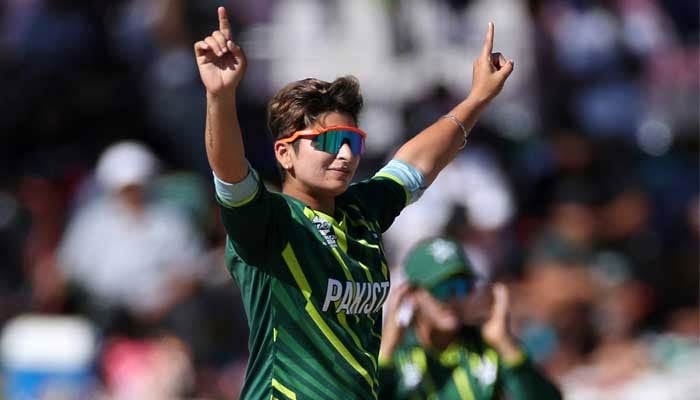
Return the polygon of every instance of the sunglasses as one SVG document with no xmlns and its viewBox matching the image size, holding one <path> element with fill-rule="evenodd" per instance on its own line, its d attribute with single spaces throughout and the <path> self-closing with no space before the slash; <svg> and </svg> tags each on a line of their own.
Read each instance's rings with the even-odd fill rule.
<svg viewBox="0 0 700 400">
<path fill-rule="evenodd" d="M 353 155 L 361 155 L 364 151 L 364 144 L 366 136 L 365 132 L 358 128 L 349 126 L 331 126 L 320 129 L 311 129 L 298 131 L 289 137 L 276 141 L 276 143 L 291 143 L 302 137 L 312 138 L 312 146 L 318 150 L 333 154 L 337 154 L 344 143 L 348 144 Z"/>
<path fill-rule="evenodd" d="M 475 284 L 474 278 L 457 276 L 449 279 L 437 285 L 430 289 L 430 293 L 439 300 L 446 301 L 452 298 L 458 298 L 467 296 L 473 291 Z"/>
</svg>

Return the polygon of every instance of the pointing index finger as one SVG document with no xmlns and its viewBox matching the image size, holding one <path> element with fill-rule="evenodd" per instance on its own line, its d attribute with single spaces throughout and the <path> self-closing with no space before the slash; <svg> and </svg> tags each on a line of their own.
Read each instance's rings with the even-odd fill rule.
<svg viewBox="0 0 700 400">
<path fill-rule="evenodd" d="M 500 283 L 493 286 L 494 304 L 494 313 L 500 316 L 506 315 L 508 308 L 508 291 L 506 286 Z"/>
<path fill-rule="evenodd" d="M 223 7 L 218 7 L 219 30 L 227 36 L 228 39 L 230 39 L 231 30 L 231 26 L 228 18 L 226 9 Z"/>
<path fill-rule="evenodd" d="M 487 57 L 490 57 L 491 53 L 492 53 L 494 36 L 494 24 L 491 22 L 489 22 L 486 36 L 483 47 L 482 54 Z"/>
</svg>

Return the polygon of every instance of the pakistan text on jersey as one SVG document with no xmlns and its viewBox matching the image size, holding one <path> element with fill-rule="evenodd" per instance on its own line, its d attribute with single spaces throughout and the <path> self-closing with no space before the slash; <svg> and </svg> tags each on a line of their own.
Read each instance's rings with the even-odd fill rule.
<svg viewBox="0 0 700 400">
<path fill-rule="evenodd" d="M 377 312 L 381 309 L 387 297 L 390 285 L 389 281 L 375 282 L 353 282 L 349 281 L 343 282 L 333 279 L 328 279 L 326 294 L 322 310 L 327 312 L 331 303 L 334 303 L 336 313 L 344 312 L 347 314 L 368 314 Z"/>
</svg>

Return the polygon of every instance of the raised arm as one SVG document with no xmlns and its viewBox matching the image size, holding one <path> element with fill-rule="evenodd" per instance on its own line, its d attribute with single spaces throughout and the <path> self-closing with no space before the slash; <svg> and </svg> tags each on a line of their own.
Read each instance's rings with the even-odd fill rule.
<svg viewBox="0 0 700 400">
<path fill-rule="evenodd" d="M 246 58 L 241 48 L 233 42 L 231 28 L 225 7 L 218 7 L 219 29 L 214 31 L 203 40 L 194 43 L 194 51 L 201 79 L 206 89 L 207 100 L 205 138 L 205 143 L 208 160 L 212 169 L 218 178 L 229 183 L 235 183 L 241 181 L 246 176 L 248 169 L 236 107 L 236 91 L 246 69 Z"/>
<path fill-rule="evenodd" d="M 464 130 L 468 133 L 475 124 L 480 114 L 487 105 L 501 90 L 506 80 L 513 70 L 513 60 L 508 61 L 501 53 L 492 53 L 494 33 L 494 23 L 489 23 L 485 41 L 481 53 L 474 63 L 473 70 L 472 88 L 467 98 L 450 111 L 447 118 L 441 118 L 403 145 L 394 157 L 411 164 L 423 173 L 426 179 L 426 185 L 431 184 L 443 168 L 454 158 L 465 142 Z"/>
</svg>

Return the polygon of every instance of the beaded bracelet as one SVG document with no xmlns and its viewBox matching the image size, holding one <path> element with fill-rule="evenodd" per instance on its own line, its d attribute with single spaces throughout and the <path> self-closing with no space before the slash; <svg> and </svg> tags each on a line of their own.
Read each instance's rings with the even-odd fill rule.
<svg viewBox="0 0 700 400">
<path fill-rule="evenodd" d="M 467 138 L 469 133 L 463 124 L 459 119 L 454 116 L 450 114 L 447 114 L 442 116 L 438 119 L 448 119 L 452 121 L 458 126 L 460 127 L 462 131 L 464 136 L 464 140 L 463 142 L 458 149 L 459 150 L 463 149 L 466 145 L 467 141 Z"/>
</svg>

